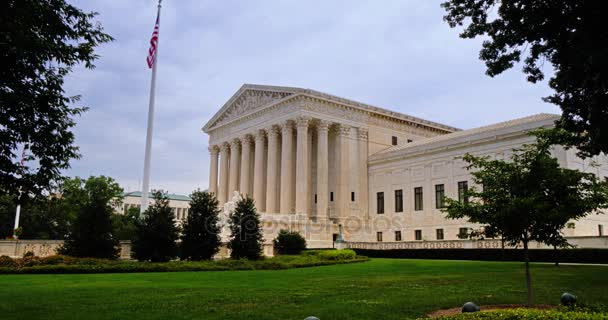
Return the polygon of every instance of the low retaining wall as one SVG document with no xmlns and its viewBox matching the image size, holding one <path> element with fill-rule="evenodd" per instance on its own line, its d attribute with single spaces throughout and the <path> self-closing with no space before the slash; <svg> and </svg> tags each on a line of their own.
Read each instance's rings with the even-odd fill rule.
<svg viewBox="0 0 608 320">
<path fill-rule="evenodd" d="M 500 240 L 446 240 L 444 241 L 414 241 L 392 242 L 345 242 L 342 247 L 354 249 L 379 250 L 412 249 L 502 249 L 502 244 Z M 608 236 L 592 236 L 587 237 L 567 237 L 568 242 L 577 248 L 608 248 Z M 529 246 L 530 249 L 552 249 L 552 247 L 532 241 Z M 516 247 L 506 245 L 505 248 L 514 248 Z"/>
<path fill-rule="evenodd" d="M 32 252 L 37 256 L 44 257 L 54 255 L 56 254 L 56 250 L 63 244 L 63 240 L 0 240 L 0 256 L 4 255 L 12 257 L 22 257 L 27 252 Z M 131 259 L 131 241 L 120 241 L 120 259 Z M 221 245 L 220 250 L 214 258 L 217 259 L 222 259 L 230 257 L 230 251 L 225 243 Z M 274 256 L 274 247 L 272 243 L 263 244 L 263 254 L 266 256 Z"/>
</svg>

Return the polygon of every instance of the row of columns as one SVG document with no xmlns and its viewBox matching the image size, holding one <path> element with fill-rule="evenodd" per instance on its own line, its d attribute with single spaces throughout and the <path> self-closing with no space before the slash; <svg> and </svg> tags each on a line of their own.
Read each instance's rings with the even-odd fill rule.
<svg viewBox="0 0 608 320">
<path fill-rule="evenodd" d="M 328 216 L 329 194 L 329 133 L 331 122 L 304 117 L 300 117 L 244 136 L 209 148 L 211 157 L 210 166 L 210 180 L 209 191 L 216 194 L 220 205 L 231 199 L 233 190 L 252 196 L 259 211 L 270 213 L 290 213 L 307 214 L 312 211 L 309 207 L 312 202 L 309 186 L 311 173 L 309 160 L 316 161 L 316 207 L 318 216 L 324 217 Z M 349 186 L 354 187 L 349 181 L 350 170 L 356 170 L 358 176 L 364 176 L 365 181 L 358 181 L 353 191 L 360 192 L 358 196 L 367 198 L 367 129 L 358 129 L 356 150 L 349 150 L 348 141 L 352 127 L 336 124 L 336 209 L 346 209 L 349 198 Z M 315 124 L 317 136 L 316 160 L 310 158 L 309 141 L 312 123 Z M 359 167 L 349 167 L 349 151 L 351 155 L 356 156 Z M 293 139 L 294 131 L 296 136 L 295 145 Z M 218 182 L 218 165 L 219 167 L 219 185 Z"/>
</svg>

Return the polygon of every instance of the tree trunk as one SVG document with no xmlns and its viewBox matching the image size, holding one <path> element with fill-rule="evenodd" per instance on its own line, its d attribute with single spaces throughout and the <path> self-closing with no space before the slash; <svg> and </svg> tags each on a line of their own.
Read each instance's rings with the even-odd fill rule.
<svg viewBox="0 0 608 320">
<path fill-rule="evenodd" d="M 556 267 L 560 266 L 559 265 L 559 251 L 557 250 L 557 246 L 554 246 L 554 260 L 555 258 L 554 262 Z"/>
<path fill-rule="evenodd" d="M 532 293 L 531 280 L 530 269 L 529 265 L 530 261 L 528 249 L 528 241 L 526 238 L 523 242 L 524 251 L 525 269 L 526 280 L 527 292 L 527 303 L 530 307 L 532 304 Z"/>
</svg>

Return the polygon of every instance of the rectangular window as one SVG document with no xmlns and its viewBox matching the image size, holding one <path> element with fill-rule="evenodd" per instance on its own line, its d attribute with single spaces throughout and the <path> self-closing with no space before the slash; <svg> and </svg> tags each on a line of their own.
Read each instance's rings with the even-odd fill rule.
<svg viewBox="0 0 608 320">
<path fill-rule="evenodd" d="M 467 198 L 466 193 L 468 190 L 468 182 L 466 181 L 462 181 L 458 182 L 458 196 L 459 202 L 464 203 L 468 202 L 468 196 Z"/>
<path fill-rule="evenodd" d="M 397 145 L 398 143 L 398 138 L 396 136 L 392 136 L 392 145 Z"/>
<path fill-rule="evenodd" d="M 435 186 L 435 192 L 436 208 L 439 209 L 444 208 L 444 201 L 445 193 L 444 184 L 438 184 L 436 185 Z"/>
<path fill-rule="evenodd" d="M 468 228 L 459 228 L 459 232 L 457 236 L 458 236 L 459 239 L 467 239 L 468 237 Z"/>
<path fill-rule="evenodd" d="M 382 242 L 383 241 L 382 238 L 382 232 L 377 232 L 377 240 L 378 242 Z"/>
<path fill-rule="evenodd" d="M 423 191 L 422 187 L 418 187 L 414 188 L 414 197 L 415 211 L 418 211 L 423 210 Z"/>
<path fill-rule="evenodd" d="M 383 214 L 384 212 L 384 193 L 382 192 L 377 192 L 377 213 L 379 214 Z"/>
<path fill-rule="evenodd" d="M 415 230 L 415 240 L 422 240 L 422 230 Z"/>
<path fill-rule="evenodd" d="M 403 192 L 400 188 L 400 190 L 395 190 L 395 212 L 403 212 Z"/>
<path fill-rule="evenodd" d="M 334 196 L 333 192 L 330 192 L 330 202 L 333 202 L 334 200 Z"/>
<path fill-rule="evenodd" d="M 603 225 L 599 224 L 601 225 L 598 225 L 598 233 L 600 237 L 604 236 L 604 234 Z"/>
<path fill-rule="evenodd" d="M 407 139 L 407 143 L 410 143 L 414 141 L 410 139 Z"/>
<path fill-rule="evenodd" d="M 436 229 L 436 239 L 439 240 L 444 240 L 444 230 L 442 229 Z"/>
<path fill-rule="evenodd" d="M 395 241 L 402 241 L 401 231 L 395 231 Z"/>
<path fill-rule="evenodd" d="M 351 202 L 355 202 L 355 192 L 351 192 Z"/>
<path fill-rule="evenodd" d="M 317 194 L 314 194 L 314 202 L 316 205 L 317 201 Z"/>
</svg>

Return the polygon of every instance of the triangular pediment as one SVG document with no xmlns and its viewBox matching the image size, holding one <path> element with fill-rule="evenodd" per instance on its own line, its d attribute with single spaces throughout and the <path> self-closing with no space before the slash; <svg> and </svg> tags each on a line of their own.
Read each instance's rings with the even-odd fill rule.
<svg viewBox="0 0 608 320">
<path fill-rule="evenodd" d="M 243 85 L 219 111 L 215 114 L 203 128 L 205 131 L 211 128 L 219 126 L 239 118 L 244 115 L 260 109 L 266 106 L 296 94 L 296 92 L 289 90 L 289 88 L 265 86 L 247 85 Z"/>
</svg>

